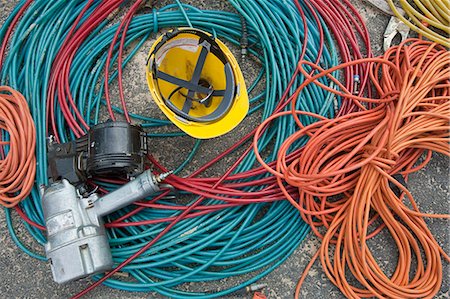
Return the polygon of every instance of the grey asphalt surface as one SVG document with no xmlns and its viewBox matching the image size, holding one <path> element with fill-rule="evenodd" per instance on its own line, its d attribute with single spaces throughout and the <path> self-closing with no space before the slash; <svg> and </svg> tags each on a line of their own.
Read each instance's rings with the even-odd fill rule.
<svg viewBox="0 0 450 299">
<path fill-rule="evenodd" d="M 31 258 L 16 247 L 9 236 L 6 226 L 4 212 L 0 209 L 0 298 L 67 298 L 89 285 L 91 281 L 87 279 L 61 286 L 53 282 L 49 265 Z M 426 168 L 411 176 L 408 186 L 422 211 L 432 213 L 449 213 L 449 159 L 443 156 L 436 155 Z M 292 298 L 297 279 L 320 244 L 319 240 L 311 234 L 287 261 L 260 282 L 269 285 L 264 291 L 268 298 Z M 129 108 L 133 112 L 162 116 L 155 106 L 148 106 L 151 102 L 144 76 L 143 64 L 152 41 L 148 41 L 141 52 L 137 54 L 124 74 Z M 165 141 L 157 139 L 151 142 L 150 149 L 156 156 L 170 166 L 179 164 L 191 149 L 194 141 L 186 136 Z M 310 272 L 302 289 L 302 298 L 345 298 L 338 289 L 331 284 L 321 268 L 320 264 L 316 262 Z M 364 18 L 371 34 L 373 49 L 376 53 L 381 53 L 383 33 L 389 18 L 366 5 L 360 0 L 352 1 Z M 202 163 L 203 159 L 214 157 L 218 152 L 247 132 L 256 125 L 256 116 L 247 118 L 234 132 L 223 137 L 219 141 L 207 141 L 203 147 L 202 155 L 193 162 L 192 169 Z M 385 231 L 370 241 L 373 251 L 386 272 L 392 271 L 397 257 L 396 249 L 390 236 Z M 102 286 L 89 293 L 88 298 L 165 298 L 155 293 L 132 293 L 115 290 Z M 426 222 L 446 252 L 450 252 L 449 225 L 447 221 L 430 219 Z M 14 226 L 20 239 L 28 246 L 42 252 L 41 248 L 32 241 L 21 221 L 15 221 Z M 229 9 L 225 1 L 203 0 L 205 1 L 183 1 L 202 8 Z M 437 298 L 449 298 L 449 284 L 450 270 L 448 264 L 444 262 L 444 280 L 442 288 Z M 10 1 L 0 0 L 0 25 L 18 1 Z M 255 68 L 251 62 L 244 62 L 241 67 L 248 82 L 255 74 Z M 239 280 L 239 278 L 231 278 L 224 281 L 219 281 L 212 285 L 205 285 L 205 289 L 218 288 Z M 211 170 L 209 174 L 221 174 L 228 161 L 224 161 Z M 230 296 L 226 298 L 242 298 L 242 296 Z M 162 1 L 163 4 L 174 1 Z M 190 288 L 188 283 L 184 288 Z"/>
</svg>

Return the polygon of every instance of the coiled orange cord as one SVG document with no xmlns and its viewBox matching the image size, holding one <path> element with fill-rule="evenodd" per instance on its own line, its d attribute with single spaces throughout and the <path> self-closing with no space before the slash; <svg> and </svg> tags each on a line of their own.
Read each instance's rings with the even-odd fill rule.
<svg viewBox="0 0 450 299">
<path fill-rule="evenodd" d="M 13 207 L 29 195 L 33 186 L 36 170 L 36 160 L 35 153 L 36 135 L 34 123 L 24 96 L 10 87 L 0 86 L 0 129 L 8 132 L 10 141 L 2 141 L 0 138 L 0 146 L 2 149 L 2 156 L 0 162 L 0 205 L 7 207 Z M 3 147 L 9 144 L 9 151 L 5 157 L 3 154 Z"/>
<path fill-rule="evenodd" d="M 322 239 L 321 247 L 304 272 L 296 288 L 295 297 L 299 297 L 300 287 L 315 259 L 319 257 L 326 275 L 348 298 L 431 298 L 440 291 L 442 280 L 442 266 L 441 255 L 449 262 L 449 257 L 438 244 L 424 221 L 423 217 L 450 218 L 448 215 L 421 214 L 409 190 L 392 176 L 399 174 L 406 178 L 409 174 L 422 168 L 429 162 L 433 151 L 449 156 L 450 86 L 450 55 L 442 46 L 418 39 L 410 39 L 386 52 L 382 58 L 369 58 L 347 63 L 326 71 L 306 61 L 300 64 L 301 72 L 308 78 L 296 92 L 292 106 L 303 88 L 312 82 L 326 88 L 315 79 L 326 76 L 338 85 L 342 91 L 332 91 L 339 95 L 353 99 L 361 110 L 332 120 L 300 111 L 285 112 L 271 117 L 262 124 L 260 129 L 269 124 L 271 119 L 285 115 L 293 115 L 300 129 L 283 143 L 275 170 L 263 161 L 257 150 L 257 142 L 260 130 L 255 134 L 254 149 L 259 161 L 266 169 L 277 177 L 280 188 L 285 189 L 284 182 L 299 188 L 299 198 L 293 198 L 288 192 L 284 192 L 289 201 L 298 208 L 303 219 L 310 224 L 315 234 Z M 360 63 L 371 63 L 371 80 L 380 98 L 376 100 L 356 96 L 330 75 L 334 70 Z M 398 248 L 398 259 L 396 269 L 390 277 L 384 273 L 366 242 L 384 228 L 388 229 Z M 298 115 L 308 115 L 320 119 L 315 124 L 304 127 Z M 295 144 L 305 136 L 311 137 L 302 150 L 295 150 Z M 305 69 L 305 64 L 322 72 L 312 78 Z M 427 152 L 425 160 L 416 167 L 416 163 Z M 395 185 L 402 193 L 395 193 L 390 185 Z M 383 223 L 376 227 L 375 220 Z M 407 207 L 406 198 L 412 207 Z M 417 267 L 412 267 L 415 258 Z"/>
</svg>

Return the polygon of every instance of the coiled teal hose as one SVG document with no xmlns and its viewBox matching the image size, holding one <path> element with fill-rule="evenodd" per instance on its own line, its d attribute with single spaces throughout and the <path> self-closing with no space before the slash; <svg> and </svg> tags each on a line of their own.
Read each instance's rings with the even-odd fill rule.
<svg viewBox="0 0 450 299">
<path fill-rule="evenodd" d="M 298 246 L 310 229 L 286 200 L 230 208 L 180 222 L 153 247 L 124 268 L 135 281 L 108 280 L 105 284 L 111 287 L 132 291 L 155 291 L 172 298 L 211 298 L 229 294 L 256 281 L 280 265 Z M 188 26 L 187 19 L 195 27 L 211 32 L 235 46 L 239 46 L 242 33 L 240 15 L 246 19 L 249 35 L 250 53 L 260 61 L 263 68 L 248 90 L 252 94 L 250 114 L 260 110 L 262 120 L 272 114 L 294 71 L 302 50 L 304 31 L 302 20 L 296 7 L 291 1 L 247 0 L 229 0 L 239 14 L 222 11 L 201 10 L 185 4 L 183 13 L 176 3 L 132 19 L 125 44 L 132 49 L 124 60 L 124 67 L 158 29 Z M 40 202 L 39 187 L 47 184 L 46 137 L 47 97 L 52 63 L 73 22 L 88 1 L 36 0 L 26 12 L 16 29 L 1 74 L 1 84 L 8 84 L 23 93 L 28 100 L 37 128 L 37 147 L 38 169 L 36 185 L 30 197 L 21 203 L 21 208 L 32 221 L 44 225 Z M 74 59 L 70 76 L 70 88 L 76 104 L 88 125 L 98 123 L 103 100 L 103 73 L 108 49 L 118 25 L 108 27 L 105 20 L 83 43 Z M 158 234 L 166 225 L 162 224 L 108 229 L 114 262 L 120 263 Z M 297 108 L 332 117 L 334 113 L 334 96 L 312 84 L 302 95 Z M 281 118 L 261 137 L 260 146 L 271 151 L 267 158 L 270 162 L 276 159 L 277 148 L 296 128 L 293 120 Z M 211 289 L 194 292 L 181 291 L 178 286 L 187 282 L 205 282 L 218 280 L 233 276 L 242 276 L 249 273 L 240 284 L 224 290 Z M 136 115 L 130 115 L 150 131 L 149 136 L 168 137 L 181 135 L 168 121 Z M 309 9 L 305 6 L 309 29 L 306 60 L 316 61 L 320 44 L 319 32 Z M 172 210 L 145 209 L 128 220 L 133 222 L 171 217 L 180 213 Z M 330 33 L 325 29 L 325 47 L 319 64 L 326 69 L 338 63 Z M 62 142 L 75 138 L 69 130 L 57 103 L 51 108 L 56 115 L 58 132 Z M 251 170 L 256 161 L 252 151 L 236 169 L 235 173 Z M 11 213 L 7 211 L 6 216 L 13 239 L 21 249 L 36 258 L 45 259 L 21 245 L 11 226 Z M 45 244 L 45 235 L 39 230 L 26 224 L 31 236 L 41 244 Z M 190 156 L 176 169 L 177 173 L 194 158 L 201 144 L 197 141 Z M 131 208 L 126 208 L 107 218 L 111 221 L 125 214 Z M 151 128 L 168 126 L 167 133 L 153 133 Z M 95 1 L 82 21 L 102 2 Z M 256 192 L 263 186 L 253 186 L 243 190 Z M 260 84 L 265 84 L 262 92 L 258 94 L 254 92 Z M 213 205 L 221 202 L 209 199 L 203 205 Z M 102 187 L 113 190 L 115 185 L 99 183 Z M 8 25 L 8 20 L 0 31 L 1 39 Z M 177 205 L 167 199 L 159 202 L 168 205 Z M 303 79 L 299 75 L 293 88 Z M 116 70 L 109 79 L 117 79 Z M 305 118 L 306 125 L 313 121 Z M 112 62 L 117 60 L 117 50 Z M 191 200 L 188 194 L 180 194 Z M 323 83 L 331 85 L 325 78 Z M 121 108 L 113 107 L 119 113 Z"/>
</svg>

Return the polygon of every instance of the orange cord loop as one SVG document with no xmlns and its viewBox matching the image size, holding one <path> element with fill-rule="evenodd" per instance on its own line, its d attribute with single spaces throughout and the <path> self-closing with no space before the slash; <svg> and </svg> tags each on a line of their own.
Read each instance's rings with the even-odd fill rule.
<svg viewBox="0 0 450 299">
<path fill-rule="evenodd" d="M 0 86 L 0 129 L 9 133 L 9 141 L 4 141 L 0 140 L 0 146 L 2 150 L 2 154 L 0 162 L 0 205 L 10 208 L 13 207 L 28 196 L 33 186 L 36 172 L 36 159 L 35 155 L 36 133 L 34 123 L 27 103 L 23 95 L 11 88 L 6 86 Z M 9 145 L 9 150 L 6 156 L 4 156 L 4 147 Z"/>
<path fill-rule="evenodd" d="M 449 257 L 441 248 L 427 227 L 423 217 L 444 218 L 449 219 L 450 215 L 436 215 L 421 213 L 411 193 L 393 177 L 397 172 L 407 179 L 407 175 L 424 167 L 431 158 L 431 152 L 436 152 L 449 156 L 450 86 L 450 56 L 444 47 L 418 39 L 410 39 L 398 46 L 390 48 L 381 58 L 369 58 L 343 64 L 330 70 L 321 70 L 310 63 L 303 63 L 321 71 L 311 78 L 303 68 L 302 73 L 308 78 L 297 91 L 291 107 L 296 107 L 297 96 L 307 84 L 314 83 L 329 90 L 329 88 L 315 81 L 324 76 L 342 86 L 331 74 L 333 70 L 341 69 L 353 64 L 370 63 L 372 85 L 382 97 L 378 100 L 356 96 L 345 89 L 329 91 L 357 102 L 361 110 L 333 119 L 322 119 L 308 126 L 302 126 L 300 117 L 304 112 L 292 110 L 291 115 L 295 118 L 300 129 L 285 141 L 281 147 L 275 170 L 264 162 L 257 150 L 258 130 L 255 135 L 254 148 L 259 162 L 269 171 L 277 176 L 278 182 L 286 197 L 300 212 L 303 219 L 310 224 L 313 231 L 322 241 L 321 247 L 304 272 L 297 287 L 295 298 L 299 297 L 301 285 L 314 261 L 318 257 L 327 276 L 348 298 L 432 298 L 440 289 L 442 281 L 442 257 L 449 261 Z M 384 273 L 367 244 L 367 240 L 385 228 L 388 229 L 398 249 L 398 260 L 394 273 L 390 275 Z M 298 198 L 294 198 L 285 188 L 284 182 L 299 188 Z M 302 149 L 295 150 L 294 145 L 307 136 L 311 137 Z M 415 166 L 424 153 L 428 153 L 424 162 Z M 391 189 L 392 183 L 401 191 L 400 195 Z M 294 155 L 296 159 L 287 159 L 287 155 Z M 411 267 L 415 258 L 417 267 Z M 286 114 L 273 115 L 272 119 Z M 412 207 L 405 204 L 407 199 Z M 269 124 L 270 118 L 262 126 Z"/>
</svg>

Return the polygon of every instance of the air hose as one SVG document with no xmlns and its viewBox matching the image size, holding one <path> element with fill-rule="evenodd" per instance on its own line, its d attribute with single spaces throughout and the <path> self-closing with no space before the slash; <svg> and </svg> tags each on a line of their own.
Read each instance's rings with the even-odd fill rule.
<svg viewBox="0 0 450 299">
<path fill-rule="evenodd" d="M 50 133 L 61 142 L 65 142 L 83 134 L 100 119 L 100 109 L 103 104 L 111 111 L 128 115 L 123 100 L 121 108 L 112 105 L 107 87 L 115 79 L 122 78 L 120 70 L 111 68 L 121 59 L 121 49 L 129 48 L 129 54 L 124 57 L 119 69 L 127 64 L 151 35 L 163 28 L 185 26 L 189 23 L 239 47 L 242 34 L 241 15 L 245 18 L 249 42 L 248 53 L 260 62 L 262 69 L 248 91 L 252 96 L 250 114 L 259 112 L 263 121 L 276 111 L 290 110 L 292 97 L 287 98 L 303 80 L 305 75 L 298 75 L 297 61 L 305 59 L 328 69 L 338 63 L 333 39 L 336 35 L 354 30 L 352 21 L 346 21 L 331 31 L 323 16 L 307 3 L 260 1 L 229 1 L 239 14 L 221 11 L 201 10 L 191 6 L 175 4 L 133 16 L 139 6 L 134 6 L 119 25 L 108 26 L 112 14 L 116 13 L 122 1 L 21 1 L 0 31 L 0 38 L 8 37 L 9 27 L 17 25 L 10 40 L 10 49 L 5 57 L 1 71 L 1 84 L 7 83 L 23 93 L 28 100 L 37 130 L 37 168 L 36 183 L 30 196 L 16 207 L 31 235 L 42 245 L 45 241 L 39 187 L 47 184 L 46 139 Z M 110 278 L 103 283 L 108 286 L 131 291 L 155 291 L 172 298 L 210 298 L 229 294 L 256 281 L 280 265 L 295 249 L 310 229 L 290 205 L 274 179 L 262 168 L 255 168 L 256 158 L 246 142 L 254 136 L 251 131 L 239 142 L 185 178 L 176 176 L 198 153 L 202 143 L 197 142 L 192 152 L 167 180 L 177 191 L 165 190 L 160 194 L 122 210 L 106 219 L 114 261 L 118 264 L 127 261 L 120 270 L 134 279 L 125 281 Z M 311 84 L 295 104 L 295 108 L 333 118 L 340 103 L 340 97 Z M 259 150 L 271 150 L 266 162 L 276 161 L 276 152 L 286 138 L 295 132 L 295 122 L 281 118 L 264 132 L 259 140 Z M 186 282 L 208 282 L 250 273 L 250 278 L 245 278 L 242 283 L 223 290 L 212 289 L 195 292 L 182 291 L 177 287 Z M 205 178 L 198 176 L 218 161 L 240 148 L 245 152 L 223 176 Z M 156 128 L 171 125 L 168 121 L 129 113 L 130 119 L 140 123 L 150 131 L 149 136 L 171 137 L 181 135 L 178 131 L 153 132 Z M 114 189 L 123 182 L 111 180 L 91 182 L 106 192 Z M 362 36 L 368 50 L 367 29 L 359 23 L 359 33 L 350 35 L 356 40 Z M 36 257 L 15 237 L 13 228 L 9 226 L 13 239 L 21 249 Z M 168 194 L 184 198 L 183 203 L 170 201 Z M 339 50 L 345 52 L 350 49 L 343 38 Z M 320 82 L 332 88 L 335 83 L 325 78 Z M 349 67 L 348 72 L 361 73 L 361 69 Z M 164 171 L 164 167 L 150 157 L 159 170 Z M 352 78 L 349 74 L 346 86 L 352 88 Z M 305 117 L 301 120 L 308 125 L 313 118 Z M 11 213 L 6 211 L 7 219 L 10 225 Z M 363 53 L 352 40 L 351 45 Z M 127 33 L 121 36 L 116 34 L 120 30 Z M 264 86 L 262 93 L 254 92 Z M 345 6 L 337 6 L 344 12 Z M 323 1 L 314 1 L 316 6 Z"/>
<path fill-rule="evenodd" d="M 401 0 L 399 2 L 406 15 L 402 15 L 397 8 L 393 0 L 388 0 L 389 5 L 396 16 L 410 28 L 418 33 L 422 36 L 443 45 L 448 48 L 450 47 L 449 35 L 450 33 L 450 1 L 446 0 L 435 1 L 423 0 L 417 0 L 413 1 L 409 0 Z"/>
<path fill-rule="evenodd" d="M 442 249 L 427 226 L 424 217 L 450 219 L 450 215 L 428 214 L 421 212 L 412 195 L 402 183 L 410 174 L 423 168 L 430 160 L 433 152 L 450 156 L 448 145 L 450 140 L 449 128 L 450 112 L 448 99 L 450 88 L 448 77 L 450 58 L 446 49 L 434 43 L 418 39 L 410 39 L 395 47 L 390 48 L 382 57 L 357 60 L 325 70 L 304 60 L 301 65 L 314 67 L 319 73 L 311 77 L 304 69 L 303 74 L 309 77 L 296 92 L 296 96 L 302 93 L 304 88 L 312 83 L 337 94 L 343 94 L 358 103 L 360 110 L 332 119 L 303 111 L 290 110 L 273 115 L 262 123 L 259 130 L 278 117 L 292 116 L 299 128 L 297 132 L 288 137 L 280 148 L 276 167 L 265 164 L 258 151 L 258 132 L 254 136 L 254 147 L 258 159 L 267 170 L 277 177 L 280 188 L 285 189 L 285 183 L 298 188 L 299 193 L 293 196 L 287 191 L 283 192 L 289 200 L 300 212 L 304 220 L 311 225 L 313 232 L 323 241 L 320 249 L 307 267 L 298 284 L 295 297 L 299 299 L 300 287 L 315 259 L 319 256 L 325 273 L 347 298 L 432 298 L 439 292 L 442 281 L 442 257 L 449 262 L 450 258 Z M 370 64 L 371 68 L 370 82 L 376 89 L 379 99 L 352 95 L 331 73 L 352 64 Z M 383 229 L 387 229 L 398 247 L 398 261 L 394 272 L 390 277 L 382 271 L 367 242 Z M 333 90 L 317 81 L 321 77 L 329 77 L 339 86 L 339 90 Z M 313 117 L 319 120 L 312 124 L 304 124 L 300 118 L 301 114 Z M 303 148 L 296 147 L 297 142 L 306 136 L 311 137 Z M 368 103 L 373 104 L 372 108 L 367 108 Z"/>
</svg>

